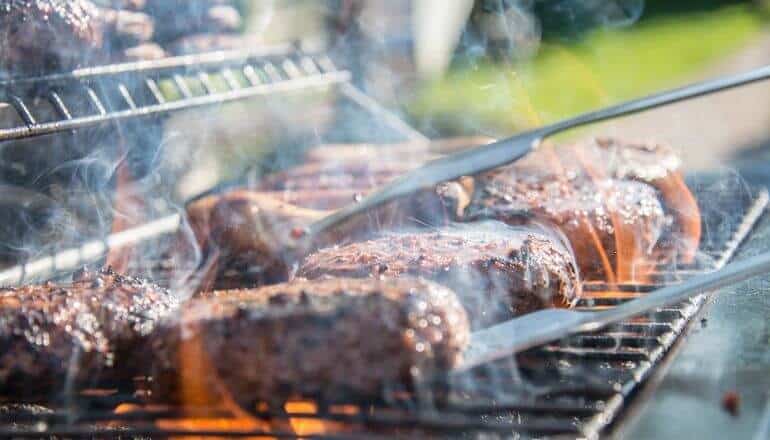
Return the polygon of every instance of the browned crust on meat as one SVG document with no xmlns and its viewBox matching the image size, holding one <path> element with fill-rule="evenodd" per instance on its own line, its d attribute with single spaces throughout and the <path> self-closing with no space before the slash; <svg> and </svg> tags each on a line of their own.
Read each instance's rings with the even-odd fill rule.
<svg viewBox="0 0 770 440">
<path fill-rule="evenodd" d="M 681 159 L 671 147 L 659 143 L 649 142 L 640 142 L 614 138 L 599 138 L 573 148 L 577 151 L 582 151 L 586 161 L 592 161 L 605 164 L 608 175 L 617 178 L 631 179 L 644 182 L 652 186 L 657 190 L 666 213 L 671 216 L 672 222 L 668 236 L 658 243 L 658 247 L 665 254 L 676 256 L 686 262 L 692 262 L 697 253 L 702 233 L 701 226 L 700 210 L 692 192 L 688 189 L 681 171 Z"/>
<path fill-rule="evenodd" d="M 65 392 L 72 392 L 84 387 L 129 380 L 144 367 L 135 357 L 137 348 L 152 329 L 157 320 L 173 309 L 177 301 L 168 292 L 137 278 L 125 277 L 107 269 L 99 271 L 80 271 L 72 284 L 64 285 L 49 284 L 0 289 L 0 394 L 20 399 L 31 398 L 54 398 Z"/>
<path fill-rule="evenodd" d="M 170 321 L 158 329 L 151 344 L 156 364 L 153 396 L 158 399 L 185 399 L 179 382 L 185 365 L 184 353 L 190 353 L 189 344 L 201 344 L 205 359 L 187 360 L 191 362 L 205 362 L 214 370 L 204 379 L 212 384 L 203 388 L 229 390 L 234 400 L 246 404 L 262 401 L 280 401 L 291 397 L 348 394 L 358 396 L 378 396 L 388 387 L 411 386 L 418 378 L 451 368 L 459 363 L 469 338 L 467 317 L 455 294 L 446 288 L 421 280 L 404 278 L 396 280 L 359 280 L 355 279 L 301 280 L 254 290 L 210 292 L 186 305 L 179 321 Z"/>
<path fill-rule="evenodd" d="M 610 179 L 594 180 L 586 177 L 560 178 L 550 179 L 514 172 L 498 175 L 486 183 L 468 213 L 469 218 L 490 217 L 512 224 L 521 224 L 523 212 L 554 224 L 567 236 L 573 248 L 582 276 L 587 279 L 617 280 L 616 275 L 621 272 L 626 273 L 621 278 L 627 281 L 635 274 L 632 265 L 636 262 L 648 262 L 667 223 L 667 219 L 654 189 L 645 183 Z M 618 251 L 619 247 L 623 249 L 622 256 Z"/>
<path fill-rule="evenodd" d="M 573 246 L 583 274 L 586 278 L 613 281 L 643 280 L 656 260 L 676 257 L 688 261 L 695 255 L 700 237 L 700 217 L 698 208 L 679 171 L 680 161 L 672 149 L 659 144 L 631 142 L 608 138 L 600 138 L 568 146 L 546 146 L 513 165 L 495 170 L 479 177 L 478 191 L 469 213 L 470 219 L 486 215 L 506 221 L 518 222 L 522 211 L 530 212 L 559 226 L 569 238 Z"/>
<path fill-rule="evenodd" d="M 576 266 L 572 256 L 559 241 L 534 228 L 515 228 L 496 222 L 480 222 L 443 229 L 436 232 L 399 233 L 387 234 L 373 240 L 322 249 L 307 257 L 299 268 L 297 276 L 312 279 L 328 276 L 376 278 L 400 277 L 406 275 L 427 277 L 456 290 L 467 307 L 476 327 L 544 307 L 573 305 L 580 295 L 581 289 Z"/>
<path fill-rule="evenodd" d="M 0 68 L 10 72 L 41 73 L 47 71 L 73 68 L 92 57 L 101 48 L 103 41 L 103 31 L 98 9 L 89 0 L 11 0 L 4 2 L 0 9 Z"/>
</svg>

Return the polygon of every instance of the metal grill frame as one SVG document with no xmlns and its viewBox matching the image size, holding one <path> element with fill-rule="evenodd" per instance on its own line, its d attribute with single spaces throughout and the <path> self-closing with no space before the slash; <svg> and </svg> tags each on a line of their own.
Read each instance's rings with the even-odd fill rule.
<svg viewBox="0 0 770 440">
<path fill-rule="evenodd" d="M 0 105 L 12 107 L 19 122 L 0 129 L 0 142 L 53 134 L 94 127 L 112 122 L 156 116 L 247 99 L 312 89 L 320 89 L 338 86 L 341 94 L 387 124 L 408 140 L 423 142 L 426 138 L 351 84 L 352 74 L 347 70 L 339 68 L 327 54 L 310 54 L 301 52 L 291 45 L 280 45 L 249 51 L 222 51 L 152 60 L 84 68 L 71 72 L 31 78 L 15 78 L 0 81 Z M 49 104 L 55 113 L 53 120 L 41 121 L 32 102 L 42 100 Z M 88 104 L 88 114 L 76 115 L 69 100 Z M 194 79 L 198 87 L 190 86 Z"/>
<path fill-rule="evenodd" d="M 58 133 L 129 119 L 160 115 L 243 99 L 314 88 L 336 87 L 343 95 L 411 141 L 426 142 L 426 138 L 351 84 L 351 73 L 337 68 L 328 56 L 299 54 L 292 46 L 284 46 L 253 52 L 219 52 L 160 60 L 81 69 L 71 73 L 0 81 L 0 101 L 12 106 L 22 122 L 19 126 L 0 129 L 0 141 Z M 576 336 L 517 355 L 525 371 L 527 358 L 548 369 L 559 371 L 558 362 L 573 360 L 581 362 L 608 361 L 634 363 L 621 374 L 625 381 L 567 382 L 529 400 L 495 400 L 494 405 L 473 403 L 443 404 L 441 408 L 415 407 L 412 402 L 386 407 L 381 403 L 360 406 L 357 415 L 334 412 L 334 402 L 319 402 L 319 413 L 287 413 L 275 410 L 259 412 L 255 415 L 285 423 L 290 417 L 342 422 L 361 429 L 413 429 L 437 435 L 480 432 L 510 435 L 596 437 L 613 424 L 653 374 L 661 374 L 690 322 L 702 311 L 709 294 L 705 293 L 677 307 L 662 309 L 648 315 L 648 321 L 622 323 L 600 332 Z M 270 431 L 170 430 L 156 428 L 154 420 L 180 418 L 187 414 L 175 409 L 147 410 L 118 415 L 111 412 L 118 402 L 137 403 L 136 399 L 125 394 L 94 399 L 91 409 L 66 409 L 47 414 L 0 416 L 0 437 L 36 438 L 43 436 L 83 437 L 102 436 L 211 436 L 300 438 L 296 434 L 279 429 Z M 137 227 L 0 272 L 0 285 L 14 285 L 52 279 L 99 260 L 110 251 L 176 233 L 183 221 L 180 215 L 171 215 Z M 712 267 L 681 267 L 676 276 L 688 276 L 723 266 L 739 247 L 768 204 L 768 192 L 760 190 L 746 207 L 742 223 L 714 251 Z M 78 89 L 92 106 L 92 115 L 74 117 L 66 102 L 54 91 L 58 88 Z M 612 306 L 652 286 L 625 286 L 619 297 L 598 297 L 580 302 L 583 307 Z M 56 111 L 58 120 L 38 123 L 28 96 L 46 99 Z M 127 108 L 115 109 L 102 96 L 104 83 L 118 88 Z M 222 90 L 205 86 L 205 75 L 221 75 L 230 89 Z M 170 102 L 157 86 L 161 80 L 170 80 L 179 96 Z M 195 74 L 204 86 L 204 94 L 195 95 L 184 78 Z M 148 93 L 155 101 L 139 105 L 133 97 L 137 93 Z M 248 80 L 248 84 L 226 79 L 235 68 Z M 570 405 L 561 398 L 583 396 L 584 405 Z M 93 424 L 104 422 L 128 427 L 95 429 Z M 15 429 L 6 422 L 31 422 L 31 428 Z M 588 298 L 607 286 L 587 285 Z M 259 79 L 247 72 L 259 70 L 264 75 Z M 349 434 L 311 437 L 348 438 Z M 607 347 L 607 342 L 621 340 L 621 345 Z M 143 87 L 143 91 L 132 90 L 130 85 Z"/>
<path fill-rule="evenodd" d="M 279 409 L 256 411 L 255 416 L 277 422 L 284 427 L 291 418 L 343 423 L 354 431 L 347 433 L 306 436 L 316 438 L 350 438 L 365 435 L 369 438 L 377 438 L 377 431 L 414 432 L 445 436 L 458 434 L 492 433 L 504 436 L 516 433 L 528 436 L 564 436 L 570 438 L 596 438 L 617 422 L 621 413 L 628 414 L 627 407 L 639 401 L 635 397 L 648 386 L 650 376 L 662 374 L 690 324 L 702 312 L 711 292 L 706 292 L 678 306 L 656 310 L 637 321 L 625 322 L 598 332 L 578 335 L 519 354 L 517 359 L 523 371 L 527 370 L 527 359 L 533 360 L 538 367 L 558 371 L 560 362 L 576 362 L 584 366 L 605 363 L 618 370 L 605 376 L 574 377 L 534 397 L 501 399 L 486 403 L 471 402 L 459 403 L 448 400 L 439 407 L 430 405 L 423 407 L 411 400 L 361 404 L 346 402 L 317 402 L 320 411 L 288 414 Z M 34 421 L 36 429 L 13 429 L 2 424 L 4 420 L 0 415 L 0 436 L 31 437 L 54 435 L 67 437 L 112 436 L 172 436 L 176 435 L 252 437 L 305 438 L 287 430 L 248 430 L 242 431 L 159 429 L 153 422 L 160 419 L 181 419 L 190 413 L 172 408 L 146 410 L 117 415 L 110 410 L 119 402 L 137 403 L 137 399 L 126 394 L 96 399 L 98 409 L 82 412 L 65 410 L 42 415 L 16 415 L 14 422 Z M 27 275 L 37 272 L 37 279 L 51 278 L 56 271 L 53 263 L 69 259 L 84 264 L 82 256 L 93 262 L 109 250 L 155 239 L 178 230 L 180 219 L 177 215 L 150 224 L 112 236 L 107 242 L 94 242 L 81 249 L 52 257 L 25 271 Z M 703 270 L 715 270 L 725 264 L 749 234 L 768 206 L 768 192 L 764 189 L 757 192 L 745 208 L 741 222 L 723 242 L 723 249 L 714 249 L 712 265 L 697 269 L 691 267 L 685 268 L 688 275 Z M 586 283 L 586 295 L 578 307 L 603 307 L 615 305 L 659 286 L 659 284 L 626 286 L 616 296 L 594 295 L 608 287 L 597 283 Z M 480 390 L 499 385 L 485 382 L 485 372 L 475 375 Z M 339 405 L 355 406 L 359 410 L 354 415 L 333 410 Z M 122 428 L 94 429 L 96 423 L 120 424 Z M 582 405 L 576 405 L 568 399 L 582 399 Z M 4 272 L 0 277 L 1 283 L 12 272 Z M 208 408 L 206 418 L 217 417 Z M 607 344 L 616 340 L 621 342 L 616 347 Z M 17 270 L 12 275 L 24 274 L 25 270 Z M 628 367 L 617 367 L 625 362 Z"/>
</svg>

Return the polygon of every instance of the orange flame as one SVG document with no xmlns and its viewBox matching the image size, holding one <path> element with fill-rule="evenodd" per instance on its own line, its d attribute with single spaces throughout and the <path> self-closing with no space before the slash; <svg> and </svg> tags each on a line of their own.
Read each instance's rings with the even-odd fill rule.
<svg viewBox="0 0 770 440">
<path fill-rule="evenodd" d="M 288 419 L 263 420 L 251 414 L 239 405 L 226 385 L 219 379 L 216 368 L 206 349 L 201 333 L 192 329 L 192 335 L 182 341 L 178 355 L 178 361 L 180 366 L 178 379 L 180 398 L 183 408 L 198 411 L 188 417 L 180 419 L 156 421 L 158 428 L 188 431 L 204 431 L 221 432 L 224 439 L 228 431 L 245 434 L 254 430 L 266 433 L 248 438 L 270 438 L 269 433 L 289 434 L 299 436 L 311 436 L 343 432 L 345 428 L 342 423 L 321 421 L 316 416 L 319 412 L 316 404 L 310 401 L 299 400 L 287 402 L 284 407 L 285 412 L 289 415 Z M 269 407 L 265 404 L 260 404 L 254 409 L 265 410 Z M 206 409 L 212 410 L 211 416 L 205 416 Z M 347 409 L 341 408 L 342 413 L 349 413 Z M 186 440 L 195 436 L 184 436 Z M 227 416 L 219 416 L 222 411 Z M 203 409 L 204 416 L 199 415 Z"/>
<path fill-rule="evenodd" d="M 614 284 L 618 282 L 641 281 L 645 280 L 647 274 L 641 273 L 637 273 L 635 269 L 638 264 L 645 261 L 646 257 L 643 250 L 639 249 L 638 243 L 635 237 L 635 232 L 625 227 L 622 220 L 615 211 L 610 211 L 610 219 L 613 226 L 615 245 L 615 269 L 613 277 L 608 276 L 607 283 Z M 605 177 L 603 172 L 601 172 L 588 161 L 583 153 L 578 147 L 572 150 L 584 169 L 594 182 L 597 182 Z M 606 251 L 601 252 L 606 256 Z M 612 274 L 611 269 L 607 273 Z M 605 193 L 605 199 L 608 199 Z"/>
<path fill-rule="evenodd" d="M 585 232 L 587 232 L 590 238 L 590 244 L 585 244 L 586 247 L 592 248 L 601 263 L 603 271 L 609 283 L 616 284 L 617 278 L 614 269 L 606 250 L 596 230 L 589 219 L 581 219 L 581 226 Z M 545 155 L 547 160 L 560 176 L 565 174 L 565 168 L 559 157 L 555 152 L 553 148 L 546 147 L 541 150 Z M 594 252 L 589 252 L 588 255 L 594 254 Z M 574 247 L 577 243 L 573 242 Z"/>
<path fill-rule="evenodd" d="M 157 424 L 159 428 L 166 429 L 197 430 L 206 430 L 226 432 L 241 432 L 258 430 L 270 432 L 272 428 L 270 423 L 257 419 L 242 409 L 235 401 L 224 385 L 219 381 L 214 367 L 205 349 L 200 332 L 195 331 L 191 337 L 184 340 L 181 344 L 179 355 L 180 375 L 179 379 L 181 400 L 185 408 L 208 409 L 224 409 L 231 417 L 192 417 L 179 420 L 159 420 Z M 254 438 L 266 438 L 263 436 L 258 436 Z"/>
</svg>

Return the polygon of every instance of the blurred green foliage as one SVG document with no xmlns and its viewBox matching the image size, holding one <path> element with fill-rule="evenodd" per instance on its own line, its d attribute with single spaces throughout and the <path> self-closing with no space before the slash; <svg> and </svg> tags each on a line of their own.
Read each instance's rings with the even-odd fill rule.
<svg viewBox="0 0 770 440">
<path fill-rule="evenodd" d="M 656 4 L 664 2 L 649 1 L 653 14 L 630 27 L 595 30 L 575 41 L 546 40 L 534 60 L 514 64 L 486 59 L 456 68 L 443 79 L 420 86 L 406 109 L 419 127 L 435 134 L 450 135 L 484 132 L 495 135 L 502 135 L 556 120 L 681 83 L 710 64 L 741 48 L 759 34 L 763 24 L 761 15 L 752 5 L 735 5 L 715 8 L 705 7 L 695 12 L 684 13 L 677 8 L 669 8 L 669 13 L 655 10 Z M 695 3 L 679 0 L 671 3 Z"/>
</svg>

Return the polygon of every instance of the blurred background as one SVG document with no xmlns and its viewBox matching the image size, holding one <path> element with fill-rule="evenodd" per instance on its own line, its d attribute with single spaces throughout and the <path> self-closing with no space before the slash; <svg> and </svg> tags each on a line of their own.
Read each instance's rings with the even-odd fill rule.
<svg viewBox="0 0 770 440">
<path fill-rule="evenodd" d="M 760 66 L 770 61 L 769 2 L 726 0 L 394 0 L 336 0 L 330 1 L 280 0 L 240 0 L 248 44 L 256 45 L 292 41 L 309 50 L 328 50 L 355 74 L 356 84 L 431 138 L 480 135 L 497 138 L 583 112 L 682 84 Z M 603 134 L 666 142 L 681 151 L 688 169 L 702 169 L 722 165 L 727 158 L 759 154 L 770 133 L 770 87 L 760 84 L 599 126 L 573 135 Z M 174 130 L 167 130 L 169 158 L 177 164 L 190 155 L 191 144 L 216 144 L 218 148 L 192 149 L 206 155 L 206 166 L 184 165 L 187 176 L 180 186 L 186 197 L 217 181 L 239 174 L 277 148 L 341 140 L 314 136 L 326 124 L 343 124 L 348 132 L 358 129 L 371 134 L 366 122 L 355 122 L 354 116 L 325 113 L 322 105 L 328 97 L 318 96 L 319 107 L 309 108 L 303 96 L 297 108 L 286 102 L 239 104 L 231 111 L 255 115 L 242 122 L 251 129 L 259 119 L 274 121 L 276 111 L 284 124 L 268 123 L 258 130 L 238 130 L 229 118 L 219 118 L 230 109 L 197 115 L 205 120 L 205 133 L 197 133 L 193 142 L 178 129 L 178 154 L 174 155 Z M 253 107 L 270 108 L 270 118 Z M 223 128 L 216 120 L 230 121 Z M 356 141 L 356 135 L 343 140 Z"/>
</svg>

